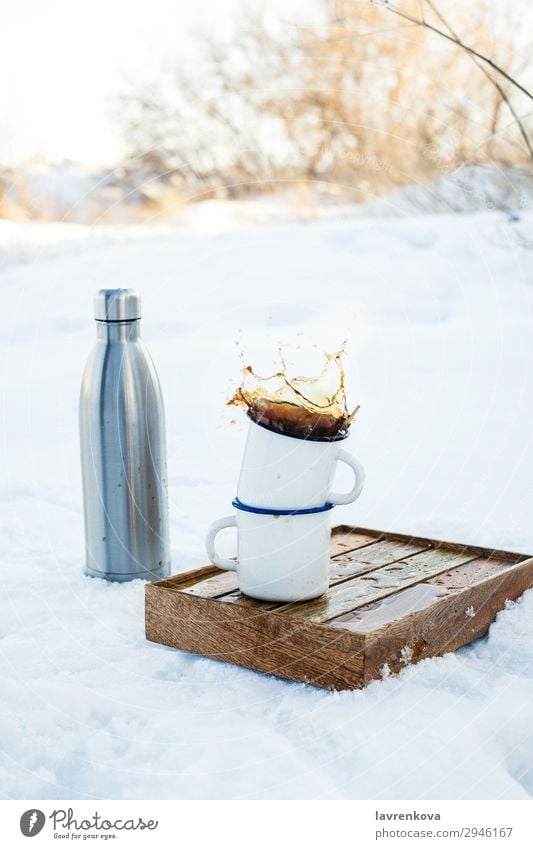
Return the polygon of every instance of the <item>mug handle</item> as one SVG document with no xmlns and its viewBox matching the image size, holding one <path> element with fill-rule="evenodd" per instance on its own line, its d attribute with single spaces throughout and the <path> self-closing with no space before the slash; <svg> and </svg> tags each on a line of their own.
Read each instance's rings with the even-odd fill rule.
<svg viewBox="0 0 533 849">
<path fill-rule="evenodd" d="M 336 459 L 345 463 L 351 467 L 355 475 L 355 481 L 352 490 L 345 494 L 337 493 L 330 493 L 328 496 L 328 502 L 337 505 L 348 504 L 356 500 L 360 495 L 364 485 L 365 479 L 365 473 L 363 468 L 359 461 L 349 453 L 343 449 L 339 449 Z"/>
<path fill-rule="evenodd" d="M 206 538 L 206 547 L 208 556 L 212 564 L 221 569 L 229 571 L 236 571 L 238 563 L 233 559 L 220 558 L 216 553 L 215 544 L 215 539 L 221 529 L 232 527 L 236 527 L 237 523 L 235 514 L 220 519 L 213 522 L 209 528 Z"/>
</svg>

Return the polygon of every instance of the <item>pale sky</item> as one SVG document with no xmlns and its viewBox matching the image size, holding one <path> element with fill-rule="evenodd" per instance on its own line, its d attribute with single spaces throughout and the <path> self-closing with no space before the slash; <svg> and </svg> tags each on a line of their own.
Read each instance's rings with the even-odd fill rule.
<svg viewBox="0 0 533 849">
<path fill-rule="evenodd" d="M 136 81 L 140 84 L 156 77 L 163 65 L 196 61 L 194 34 L 204 32 L 230 35 L 239 25 L 243 11 L 256 7 L 266 9 L 271 20 L 310 24 L 322 0 L 0 0 L 0 166 L 56 162 L 71 159 L 91 167 L 116 164 L 123 151 L 120 125 L 116 113 L 116 97 Z M 523 15 L 531 0 L 486 0 L 489 10 L 503 12 L 506 27 L 512 11 L 529 31 Z M 453 0 L 459 7 L 468 8 L 469 0 Z"/>
<path fill-rule="evenodd" d="M 183 58 L 194 61 L 194 33 L 204 31 L 230 32 L 237 25 L 243 8 L 255 7 L 257 0 L 92 0 L 0 0 L 1 43 L 0 48 L 0 166 L 72 159 L 91 166 L 114 164 L 122 151 L 120 129 L 113 115 L 114 97 L 126 88 L 128 80 L 143 82 L 155 76 L 164 62 L 175 62 Z M 305 14 L 310 0 L 269 0 L 269 11 L 279 15 Z"/>
</svg>

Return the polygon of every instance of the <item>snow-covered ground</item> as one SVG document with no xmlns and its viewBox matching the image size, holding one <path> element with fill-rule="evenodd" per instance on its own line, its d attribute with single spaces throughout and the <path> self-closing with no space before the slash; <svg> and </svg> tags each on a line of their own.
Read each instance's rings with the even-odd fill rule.
<svg viewBox="0 0 533 849">
<path fill-rule="evenodd" d="M 1 478 L 0 667 L 0 795 L 15 798 L 528 798 L 533 796 L 533 591 L 501 614 L 486 638 L 457 653 L 424 662 L 360 691 L 337 694 L 275 679 L 147 643 L 143 634 L 143 584 L 111 585 L 84 577 L 77 410 L 80 375 L 95 334 L 91 298 L 101 286 L 136 286 L 144 297 L 144 335 L 157 365 L 166 399 L 173 560 L 175 572 L 204 563 L 203 538 L 209 521 L 230 511 L 246 427 L 245 419 L 224 406 L 239 375 L 239 351 L 261 371 L 272 370 L 279 341 L 296 369 L 319 369 L 321 349 L 332 350 L 347 337 L 348 400 L 362 405 L 350 446 L 367 468 L 367 487 L 357 503 L 335 511 L 334 521 L 533 552 L 533 318 L 532 215 L 485 212 L 476 214 L 350 219 L 272 225 L 213 236 L 176 228 L 167 232 L 99 233 L 10 225 L 0 243 L 3 474 Z"/>
</svg>

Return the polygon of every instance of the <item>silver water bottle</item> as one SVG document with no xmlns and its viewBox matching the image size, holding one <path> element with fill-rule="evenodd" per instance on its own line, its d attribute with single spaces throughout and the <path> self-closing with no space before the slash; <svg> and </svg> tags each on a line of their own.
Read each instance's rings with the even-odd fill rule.
<svg viewBox="0 0 533 849">
<path fill-rule="evenodd" d="M 136 578 L 155 579 L 169 575 L 170 561 L 164 409 L 158 377 L 149 354 L 140 337 L 140 295 L 133 289 L 103 289 L 96 294 L 94 303 L 97 332 L 97 342 L 88 360 L 83 377 L 80 401 L 80 432 L 86 548 L 86 574 L 114 581 L 128 581 Z"/>
</svg>

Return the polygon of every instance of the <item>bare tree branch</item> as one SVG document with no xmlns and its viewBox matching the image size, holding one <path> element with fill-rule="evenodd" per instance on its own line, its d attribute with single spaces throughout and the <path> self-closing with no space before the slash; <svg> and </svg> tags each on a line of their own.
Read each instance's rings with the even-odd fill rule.
<svg viewBox="0 0 533 849">
<path fill-rule="evenodd" d="M 489 66 L 530 99 L 533 100 L 533 94 L 492 60 L 488 57 L 463 42 L 458 38 L 436 27 L 428 22 L 423 18 L 417 18 L 392 5 L 386 0 L 371 0 L 372 5 L 388 10 L 401 18 L 431 31 L 461 48 Z"/>
<path fill-rule="evenodd" d="M 474 63 L 491 83 L 497 91 L 503 101 L 507 106 L 513 117 L 518 127 L 528 151 L 533 159 L 533 147 L 526 130 L 510 99 L 503 88 L 482 63 L 472 52 L 466 51 Z M 462 44 L 461 39 L 441 13 L 432 0 L 426 0 L 428 6 L 431 8 L 435 15 L 446 28 L 458 44 Z"/>
</svg>

